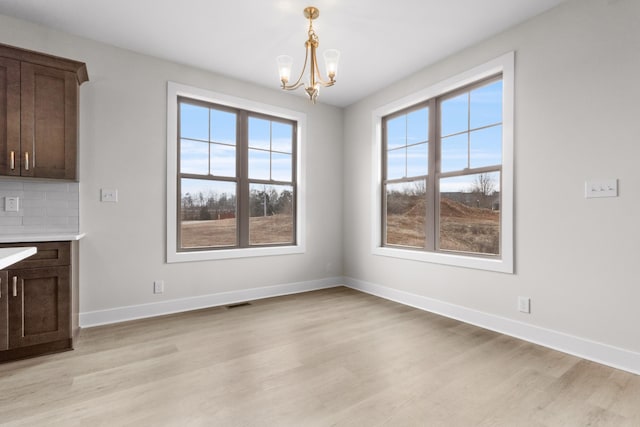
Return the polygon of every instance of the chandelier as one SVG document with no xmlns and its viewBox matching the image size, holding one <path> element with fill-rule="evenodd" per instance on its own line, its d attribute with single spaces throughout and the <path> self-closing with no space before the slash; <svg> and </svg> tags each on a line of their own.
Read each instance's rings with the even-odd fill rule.
<svg viewBox="0 0 640 427">
<path fill-rule="evenodd" d="M 328 79 L 322 79 L 318 66 L 316 55 L 316 51 L 319 45 L 319 39 L 312 26 L 312 21 L 319 17 L 319 9 L 311 6 L 304 9 L 304 16 L 309 20 L 308 39 L 305 43 L 306 51 L 305 61 L 301 72 L 296 82 L 292 84 L 288 84 L 290 79 L 293 60 L 292 56 L 282 55 L 277 57 L 279 71 L 282 90 L 294 90 L 304 85 L 305 90 L 311 101 L 315 104 L 321 86 L 327 87 L 334 86 L 340 52 L 335 49 L 329 49 L 324 52 L 325 65 L 328 77 Z M 309 63 L 309 78 L 307 82 L 302 81 L 306 69 Z"/>
</svg>

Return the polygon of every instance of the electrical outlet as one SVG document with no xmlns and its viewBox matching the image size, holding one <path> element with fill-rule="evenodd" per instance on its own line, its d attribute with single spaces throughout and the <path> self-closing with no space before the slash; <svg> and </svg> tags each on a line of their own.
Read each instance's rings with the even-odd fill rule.
<svg viewBox="0 0 640 427">
<path fill-rule="evenodd" d="M 5 197 L 5 211 L 8 212 L 18 212 L 19 210 L 19 197 Z"/>
<path fill-rule="evenodd" d="M 530 313 L 530 298 L 528 297 L 519 296 L 518 299 L 518 310 L 521 312 L 526 313 Z"/>
<path fill-rule="evenodd" d="M 164 281 L 162 280 L 155 280 L 154 283 L 154 289 L 153 287 L 154 294 L 162 294 L 164 291 Z"/>
</svg>

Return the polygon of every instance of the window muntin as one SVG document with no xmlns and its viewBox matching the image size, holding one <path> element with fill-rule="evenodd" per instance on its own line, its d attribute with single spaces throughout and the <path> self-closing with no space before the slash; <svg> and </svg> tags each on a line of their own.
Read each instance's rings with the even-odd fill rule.
<svg viewBox="0 0 640 427">
<path fill-rule="evenodd" d="M 254 246 L 296 245 L 295 209 L 296 199 L 295 160 L 296 122 L 182 97 L 178 97 L 178 188 L 179 200 L 178 207 L 177 251 L 243 248 Z M 257 201 L 265 206 L 260 210 L 255 207 Z M 258 194 L 265 196 L 259 200 L 255 199 Z"/>
<path fill-rule="evenodd" d="M 291 182 L 293 170 L 293 125 L 289 123 L 284 123 L 257 117 L 249 117 L 249 137 L 248 141 L 249 151 L 249 179 L 278 181 L 283 182 Z"/>
<path fill-rule="evenodd" d="M 382 187 L 382 217 L 383 224 L 382 245 L 438 252 L 460 252 L 468 255 L 500 257 L 500 199 L 502 148 L 502 77 L 496 76 L 464 87 L 453 92 L 430 99 L 419 106 L 410 107 L 382 118 L 383 154 Z M 417 150 L 421 142 L 418 137 L 415 145 L 411 145 L 409 134 L 422 136 L 427 150 Z M 428 112 L 431 108 L 435 119 L 430 123 Z M 427 114 L 415 114 L 424 109 Z M 429 139 L 435 141 L 429 147 Z"/>
</svg>

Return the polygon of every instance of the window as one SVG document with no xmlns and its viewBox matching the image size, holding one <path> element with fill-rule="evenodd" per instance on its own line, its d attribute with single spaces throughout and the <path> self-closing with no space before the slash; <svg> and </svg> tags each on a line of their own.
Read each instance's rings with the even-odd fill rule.
<svg viewBox="0 0 640 427">
<path fill-rule="evenodd" d="M 379 231 L 374 232 L 374 253 L 384 255 L 506 272 L 512 272 L 512 132 L 513 54 L 509 54 L 462 75 L 425 90 L 419 95 L 380 109 L 374 113 L 377 144 L 376 166 L 380 171 L 380 179 L 376 184 L 376 222 Z"/>
<path fill-rule="evenodd" d="M 295 244 L 295 228 L 294 201 L 296 196 L 294 176 L 295 164 L 294 160 L 295 122 L 224 107 L 179 96 L 178 136 L 179 140 L 178 193 L 180 198 L 178 215 L 179 251 L 198 249 L 245 247 L 256 245 L 270 245 Z"/>
<path fill-rule="evenodd" d="M 304 251 L 301 229 L 299 163 L 300 131 L 304 115 L 169 82 L 168 108 L 167 211 L 167 262 L 295 253 Z"/>
</svg>

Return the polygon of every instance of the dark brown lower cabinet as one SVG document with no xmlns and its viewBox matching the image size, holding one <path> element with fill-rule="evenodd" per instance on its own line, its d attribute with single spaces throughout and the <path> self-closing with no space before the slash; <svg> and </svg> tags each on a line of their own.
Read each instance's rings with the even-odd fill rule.
<svg viewBox="0 0 640 427">
<path fill-rule="evenodd" d="M 8 349 L 8 327 L 3 326 L 8 324 L 8 301 L 9 297 L 8 290 L 8 271 L 0 271 L 0 351 Z"/>
<path fill-rule="evenodd" d="M 70 249 L 70 242 L 28 243 L 38 248 L 38 253 L 0 273 L 2 294 L 0 301 L 0 362 L 65 350 L 72 348 L 72 299 Z"/>
</svg>

